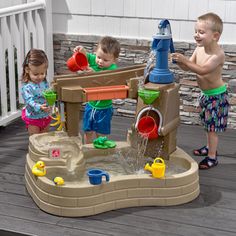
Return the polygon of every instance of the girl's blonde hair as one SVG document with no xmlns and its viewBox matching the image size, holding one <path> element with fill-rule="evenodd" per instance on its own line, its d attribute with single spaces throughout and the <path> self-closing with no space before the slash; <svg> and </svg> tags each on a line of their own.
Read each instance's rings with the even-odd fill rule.
<svg viewBox="0 0 236 236">
<path fill-rule="evenodd" d="M 27 54 L 22 65 L 23 69 L 22 78 L 22 82 L 27 83 L 31 80 L 30 79 L 29 75 L 26 71 L 26 68 L 30 66 L 28 65 L 39 66 L 45 64 L 47 69 L 48 65 L 48 59 L 44 51 L 39 49 L 31 49 Z"/>
<path fill-rule="evenodd" d="M 207 13 L 198 17 L 198 20 L 207 22 L 208 24 L 209 22 L 210 29 L 214 32 L 218 32 L 221 36 L 223 29 L 223 23 L 221 19 L 217 14 L 210 12 L 211 13 Z"/>
</svg>

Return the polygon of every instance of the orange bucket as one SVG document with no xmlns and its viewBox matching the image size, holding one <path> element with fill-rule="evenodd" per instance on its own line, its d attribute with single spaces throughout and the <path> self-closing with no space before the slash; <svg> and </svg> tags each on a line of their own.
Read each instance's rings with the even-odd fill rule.
<svg viewBox="0 0 236 236">
<path fill-rule="evenodd" d="M 138 132 L 144 137 L 148 137 L 148 139 L 156 139 L 158 136 L 158 128 L 156 122 L 153 117 L 149 116 L 143 116 L 139 121 L 137 127 Z"/>
<path fill-rule="evenodd" d="M 87 66 L 88 68 L 88 63 L 86 55 L 82 54 L 84 53 L 79 52 L 75 52 L 67 61 L 67 67 L 73 72 L 75 72 L 79 70 L 86 70 Z"/>
</svg>

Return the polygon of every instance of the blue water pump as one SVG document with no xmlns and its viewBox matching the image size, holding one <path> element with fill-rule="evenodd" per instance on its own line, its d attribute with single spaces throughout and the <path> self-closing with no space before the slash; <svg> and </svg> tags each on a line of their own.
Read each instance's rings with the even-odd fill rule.
<svg viewBox="0 0 236 236">
<path fill-rule="evenodd" d="M 171 29 L 169 21 L 166 19 L 160 21 L 158 28 L 159 28 L 159 33 L 153 36 L 152 49 L 152 50 L 156 52 L 156 64 L 155 68 L 151 71 L 149 77 L 149 81 L 153 83 L 164 84 L 172 83 L 174 79 L 173 73 L 169 70 L 168 65 L 168 52 L 174 53 L 175 52 L 171 33 Z"/>
</svg>

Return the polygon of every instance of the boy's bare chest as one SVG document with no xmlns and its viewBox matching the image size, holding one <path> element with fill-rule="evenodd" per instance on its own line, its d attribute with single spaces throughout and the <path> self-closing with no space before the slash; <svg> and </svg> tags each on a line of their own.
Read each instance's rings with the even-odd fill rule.
<svg viewBox="0 0 236 236">
<path fill-rule="evenodd" d="M 200 52 L 197 52 L 197 55 L 196 60 L 197 64 L 202 66 L 208 62 L 213 56 L 213 55 L 206 54 L 206 53 L 202 51 L 198 51 Z"/>
</svg>

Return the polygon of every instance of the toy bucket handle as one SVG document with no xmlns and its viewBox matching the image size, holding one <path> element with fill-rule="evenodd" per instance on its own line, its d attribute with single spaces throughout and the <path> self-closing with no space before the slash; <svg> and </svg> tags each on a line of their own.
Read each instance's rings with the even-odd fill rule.
<svg viewBox="0 0 236 236">
<path fill-rule="evenodd" d="M 164 160 L 162 158 L 158 157 L 154 159 L 154 163 L 158 163 L 158 161 L 163 164 L 165 164 Z"/>
<path fill-rule="evenodd" d="M 160 112 L 156 108 L 149 106 L 147 106 L 145 107 L 139 111 L 139 112 L 136 118 L 135 127 L 137 130 L 139 120 L 140 120 L 142 114 L 147 111 L 153 111 L 157 113 L 159 118 L 159 121 L 158 134 L 160 134 L 162 126 L 162 116 Z"/>
<path fill-rule="evenodd" d="M 104 171 L 103 170 L 102 176 L 105 176 L 106 180 L 106 182 L 109 182 L 110 178 L 108 173 Z"/>
</svg>

